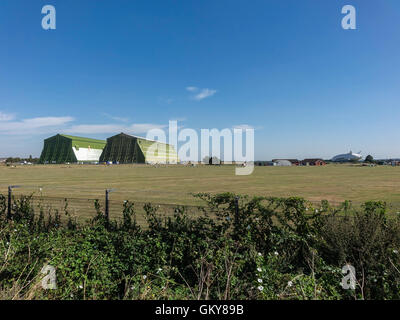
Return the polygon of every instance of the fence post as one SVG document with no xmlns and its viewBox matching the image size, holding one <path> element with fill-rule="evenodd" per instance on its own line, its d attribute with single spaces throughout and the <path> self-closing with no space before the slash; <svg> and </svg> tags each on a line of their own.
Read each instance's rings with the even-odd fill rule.
<svg viewBox="0 0 400 320">
<path fill-rule="evenodd" d="M 12 189 L 21 187 L 19 186 L 8 186 L 8 196 L 7 213 L 7 219 L 10 220 L 11 220 L 12 216 L 11 217 L 12 200 Z"/>
<path fill-rule="evenodd" d="M 235 212 L 234 223 L 235 235 L 238 236 L 239 228 L 239 196 L 236 196 L 235 199 Z"/>
<path fill-rule="evenodd" d="M 105 194 L 105 210 L 106 224 L 108 228 L 109 222 L 109 191 L 110 190 L 106 189 Z"/>
<path fill-rule="evenodd" d="M 109 194 L 116 190 L 114 189 L 106 189 L 105 194 L 105 209 L 106 227 L 108 228 L 110 224 L 109 209 Z"/>
<path fill-rule="evenodd" d="M 11 220 L 12 216 L 11 215 L 12 197 L 12 187 L 10 186 L 8 186 L 8 198 L 7 215 L 7 219 L 10 220 Z"/>
</svg>

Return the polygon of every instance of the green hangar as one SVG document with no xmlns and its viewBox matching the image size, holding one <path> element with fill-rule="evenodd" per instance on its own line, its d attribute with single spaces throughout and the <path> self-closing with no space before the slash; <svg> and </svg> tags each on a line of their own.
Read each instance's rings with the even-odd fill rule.
<svg viewBox="0 0 400 320">
<path fill-rule="evenodd" d="M 61 163 L 71 163 L 84 162 L 89 163 L 94 162 L 98 162 L 101 154 L 106 145 L 106 141 L 60 134 L 54 136 L 44 140 L 44 147 L 40 157 L 40 163 L 44 164 Z"/>
<path fill-rule="evenodd" d="M 100 157 L 100 162 L 127 163 L 138 163 L 161 164 L 175 164 L 179 162 L 178 156 L 173 146 L 169 144 L 163 143 L 121 133 L 107 139 L 107 143 Z"/>
</svg>

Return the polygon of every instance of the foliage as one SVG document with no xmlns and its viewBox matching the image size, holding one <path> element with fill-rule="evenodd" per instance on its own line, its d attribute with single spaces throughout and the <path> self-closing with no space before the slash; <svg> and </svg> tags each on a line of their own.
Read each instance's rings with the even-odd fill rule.
<svg viewBox="0 0 400 320">
<path fill-rule="evenodd" d="M 39 158 L 34 158 L 31 156 L 28 157 L 30 158 L 9 157 L 6 159 L 6 163 L 21 163 L 28 162 L 32 164 L 35 164 L 39 162 Z"/>
<path fill-rule="evenodd" d="M 0 298 L 9 299 L 400 299 L 400 216 L 389 217 L 386 212 L 386 204 L 382 202 L 366 202 L 361 209 L 354 209 L 348 201 L 334 208 L 325 200 L 317 208 L 301 198 L 248 197 L 225 193 L 216 195 L 204 194 L 194 195 L 206 203 L 201 216 L 190 216 L 185 207 L 176 207 L 174 216 L 160 216 L 157 207 L 150 204 L 144 205 L 147 227 L 137 225 L 135 203 L 124 201 L 121 221 L 108 221 L 98 201 L 94 203 L 97 213 L 95 217 L 83 224 L 78 224 L 69 214 L 67 200 L 63 212 L 31 206 L 31 196 L 13 199 L 12 220 L 6 218 L 6 198 L 0 195 Z M 41 269 L 46 263 L 56 268 L 57 290 L 44 290 L 41 285 Z M 356 290 L 344 290 L 339 284 L 343 276 L 342 267 L 346 264 L 354 265 L 356 272 Z"/>
<path fill-rule="evenodd" d="M 370 155 L 368 155 L 365 159 L 365 161 L 363 162 L 370 163 L 374 163 L 375 162 L 372 156 Z"/>
</svg>

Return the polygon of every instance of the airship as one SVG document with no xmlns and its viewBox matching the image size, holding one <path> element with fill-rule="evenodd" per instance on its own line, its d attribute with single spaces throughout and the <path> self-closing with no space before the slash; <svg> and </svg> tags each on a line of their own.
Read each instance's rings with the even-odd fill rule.
<svg viewBox="0 0 400 320">
<path fill-rule="evenodd" d="M 357 152 L 359 153 L 353 153 L 351 150 L 350 152 L 345 154 L 340 154 L 335 156 L 330 160 L 333 162 L 345 162 L 354 161 L 358 161 L 362 159 L 361 151 Z"/>
</svg>

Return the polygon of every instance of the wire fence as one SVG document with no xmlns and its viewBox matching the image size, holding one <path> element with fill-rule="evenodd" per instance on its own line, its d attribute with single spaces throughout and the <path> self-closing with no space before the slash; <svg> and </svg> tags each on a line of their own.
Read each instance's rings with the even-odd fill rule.
<svg viewBox="0 0 400 320">
<path fill-rule="evenodd" d="M 110 201 L 119 201 L 122 203 L 126 200 L 133 202 L 175 205 L 184 205 L 191 206 L 202 205 L 201 201 L 193 197 L 192 193 L 177 191 L 173 191 L 166 189 L 160 190 L 145 188 L 131 190 L 118 185 L 117 183 L 110 183 L 108 188 L 112 191 L 110 194 Z M 92 200 L 97 199 L 101 200 L 104 199 L 106 189 L 102 187 L 86 187 L 84 182 L 78 187 L 64 186 L 49 184 L 44 185 L 46 186 L 28 185 L 15 186 L 12 190 L 13 195 L 17 196 L 22 195 L 32 195 L 36 197 L 51 198 L 87 199 Z M 0 194 L 6 195 L 8 192 L 8 185 L 0 185 Z"/>
<path fill-rule="evenodd" d="M 213 217 L 214 213 L 206 210 L 205 204 L 192 205 L 185 203 L 162 203 L 152 200 L 151 194 L 151 190 L 144 190 L 132 193 L 127 190 L 117 190 L 117 192 L 109 194 L 108 207 L 106 204 L 106 190 L 98 188 L 86 189 L 83 187 L 78 190 L 66 187 L 57 186 L 44 188 L 37 186 L 8 186 L 0 185 L 0 193 L 7 197 L 10 191 L 13 199 L 17 199 L 22 196 L 30 196 L 32 204 L 38 213 L 40 208 L 45 213 L 53 213 L 57 211 L 61 215 L 61 219 L 67 219 L 66 212 L 79 222 L 83 222 L 93 219 L 96 215 L 95 201 L 98 201 L 102 212 L 108 212 L 108 216 L 110 220 L 121 220 L 123 215 L 124 203 L 126 201 L 133 202 L 136 221 L 140 226 L 147 226 L 146 216 L 144 206 L 149 203 L 155 209 L 158 215 L 167 218 L 175 215 L 177 208 L 184 208 L 186 214 L 191 217 L 198 217 L 203 216 L 206 211 L 209 216 Z M 400 210 L 400 204 L 396 203 L 387 203 L 388 214 L 398 214 Z M 329 201 L 329 204 L 334 207 L 338 207 L 344 202 L 338 201 Z M 317 208 L 321 203 L 321 201 L 309 201 Z M 363 203 L 352 202 L 354 207 L 360 207 Z M 146 202 L 139 199 L 146 193 Z M 168 191 L 162 194 L 163 198 L 168 198 Z M 160 193 L 154 193 L 154 195 L 160 197 Z M 54 196 L 49 194 L 57 194 Z"/>
<path fill-rule="evenodd" d="M 101 212 L 106 213 L 106 202 L 105 198 L 101 199 L 93 198 L 88 199 L 71 197 L 56 197 L 30 196 L 31 205 L 33 206 L 36 212 L 43 211 L 44 214 L 57 212 L 61 215 L 61 220 L 66 220 L 69 216 L 75 219 L 79 222 L 85 222 L 94 218 L 97 213 L 95 205 L 95 201 L 99 203 Z M 147 226 L 146 213 L 144 207 L 149 204 L 156 210 L 156 214 L 164 218 L 173 217 L 178 208 L 184 208 L 186 214 L 191 217 L 198 217 L 204 214 L 205 210 L 204 206 L 196 206 L 172 204 L 153 203 L 134 201 L 130 202 L 133 204 L 136 221 L 140 226 Z M 122 220 L 124 207 L 124 201 L 112 200 L 108 200 L 108 216 L 110 220 Z M 23 195 L 21 194 L 13 194 L 13 199 L 17 199 Z"/>
</svg>

